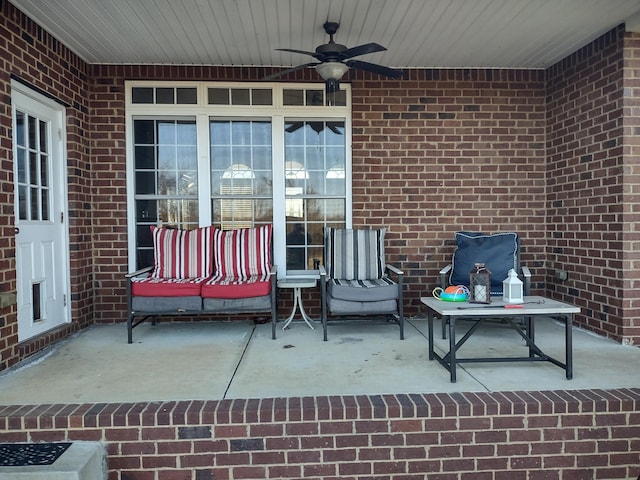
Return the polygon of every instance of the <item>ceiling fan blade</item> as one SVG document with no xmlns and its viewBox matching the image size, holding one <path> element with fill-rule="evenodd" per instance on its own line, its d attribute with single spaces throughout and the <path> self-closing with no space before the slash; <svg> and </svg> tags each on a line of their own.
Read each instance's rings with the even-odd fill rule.
<svg viewBox="0 0 640 480">
<path fill-rule="evenodd" d="M 317 65 L 319 63 L 314 62 L 310 63 L 304 64 L 289 68 L 273 74 L 263 77 L 262 81 L 263 80 L 267 80 L 266 81 L 275 79 L 305 68 Z"/>
<path fill-rule="evenodd" d="M 333 132 L 334 134 L 341 135 L 343 134 L 341 130 L 338 129 L 344 125 L 340 122 L 327 122 L 327 128 Z"/>
<path fill-rule="evenodd" d="M 349 66 L 349 67 L 366 71 L 395 79 L 399 79 L 404 76 L 404 72 L 401 70 L 394 69 L 380 65 L 370 63 L 356 60 L 352 60 L 345 63 Z"/>
<path fill-rule="evenodd" d="M 299 129 L 303 126 L 303 122 L 292 122 L 292 123 L 286 125 L 285 131 L 289 133 L 292 133 Z"/>
<path fill-rule="evenodd" d="M 313 56 L 315 58 L 321 61 L 323 60 L 324 56 L 325 55 L 319 55 L 318 53 L 314 52 L 307 51 L 294 49 L 276 49 L 277 51 L 281 51 L 293 53 L 297 53 L 307 55 Z"/>
<path fill-rule="evenodd" d="M 384 51 L 386 50 L 386 48 L 376 43 L 369 43 L 350 48 L 340 53 L 341 59 L 347 59 L 366 54 Z"/>
</svg>

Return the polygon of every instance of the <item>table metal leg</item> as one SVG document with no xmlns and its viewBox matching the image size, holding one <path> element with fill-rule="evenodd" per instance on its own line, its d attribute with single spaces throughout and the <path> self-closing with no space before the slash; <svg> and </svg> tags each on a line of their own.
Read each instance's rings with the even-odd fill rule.
<svg viewBox="0 0 640 480">
<path fill-rule="evenodd" d="M 456 383 L 456 353 L 455 328 L 455 317 L 448 317 L 449 327 L 449 360 L 450 380 L 452 383 Z"/>
<path fill-rule="evenodd" d="M 572 332 L 573 314 L 565 316 L 565 346 L 566 356 L 565 360 L 566 368 L 566 378 L 571 380 L 573 376 L 572 355 Z"/>
<path fill-rule="evenodd" d="M 299 309 L 302 317 L 305 323 L 312 329 L 314 329 L 313 320 L 309 317 L 304 309 L 302 301 L 301 292 L 302 289 L 299 287 L 294 287 L 294 302 L 292 310 L 290 315 L 285 322 L 282 328 L 284 330 L 289 327 L 295 316 L 297 310 Z"/>
<path fill-rule="evenodd" d="M 434 349 L 433 328 L 434 314 L 432 310 L 428 309 L 427 317 L 428 319 L 428 346 L 429 360 L 434 360 Z"/>
<path fill-rule="evenodd" d="M 532 358 L 535 356 L 534 348 L 533 350 L 532 345 L 535 345 L 535 317 L 527 317 L 526 321 L 527 333 L 528 336 L 531 341 L 531 344 L 529 344 L 529 357 Z"/>
<path fill-rule="evenodd" d="M 302 317 L 308 326 L 312 329 L 314 329 L 313 323 L 313 319 L 307 314 L 304 308 L 301 295 L 302 289 L 298 288 L 294 294 L 297 294 L 297 298 L 298 304 L 300 311 Z"/>
</svg>

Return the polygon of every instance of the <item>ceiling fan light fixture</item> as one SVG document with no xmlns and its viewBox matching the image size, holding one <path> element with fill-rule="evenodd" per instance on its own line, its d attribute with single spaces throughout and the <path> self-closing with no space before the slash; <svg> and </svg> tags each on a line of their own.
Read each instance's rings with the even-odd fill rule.
<svg viewBox="0 0 640 480">
<path fill-rule="evenodd" d="M 333 61 L 329 61 L 318 64 L 315 68 L 318 73 L 325 81 L 336 80 L 340 80 L 345 73 L 349 70 L 349 67 L 343 63 Z"/>
</svg>

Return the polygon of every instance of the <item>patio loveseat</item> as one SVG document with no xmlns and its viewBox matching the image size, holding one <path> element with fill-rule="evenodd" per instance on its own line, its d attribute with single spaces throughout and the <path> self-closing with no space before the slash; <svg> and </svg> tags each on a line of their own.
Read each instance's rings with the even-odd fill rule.
<svg viewBox="0 0 640 480">
<path fill-rule="evenodd" d="M 127 274 L 128 317 L 127 321 L 128 343 L 133 343 L 133 328 L 150 318 L 154 324 L 158 316 L 195 316 L 221 314 L 261 313 L 268 312 L 271 316 L 272 336 L 275 340 L 277 316 L 276 305 L 276 267 L 271 262 L 271 252 L 272 224 L 259 227 L 224 231 L 211 226 L 188 230 L 182 230 L 151 226 L 154 250 L 154 265 Z"/>
</svg>

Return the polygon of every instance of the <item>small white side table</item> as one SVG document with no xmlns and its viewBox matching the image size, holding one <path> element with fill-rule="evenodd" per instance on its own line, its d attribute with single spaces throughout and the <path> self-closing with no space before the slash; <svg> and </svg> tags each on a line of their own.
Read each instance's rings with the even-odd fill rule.
<svg viewBox="0 0 640 480">
<path fill-rule="evenodd" d="M 301 290 L 304 288 L 311 288 L 316 286 L 317 280 L 314 278 L 286 278 L 278 280 L 278 288 L 289 289 L 294 289 L 294 302 L 291 313 L 282 328 L 284 330 L 289 327 L 289 326 L 293 320 L 297 310 L 299 308 L 303 321 L 312 329 L 314 329 L 313 320 L 307 314 L 302 303 Z"/>
</svg>

